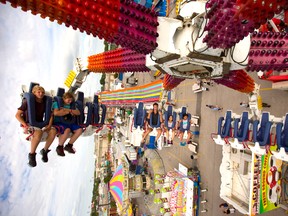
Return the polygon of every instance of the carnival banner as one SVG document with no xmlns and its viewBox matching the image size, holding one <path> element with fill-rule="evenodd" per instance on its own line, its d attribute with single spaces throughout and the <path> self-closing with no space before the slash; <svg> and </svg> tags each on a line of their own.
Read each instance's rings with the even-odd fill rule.
<svg viewBox="0 0 288 216">
<path fill-rule="evenodd" d="M 282 161 L 280 160 L 275 158 L 272 154 L 268 153 L 267 155 L 263 155 L 261 160 L 262 164 L 261 166 L 262 168 L 261 178 L 260 197 L 260 203 L 259 201 L 260 206 L 259 213 L 261 214 L 275 209 L 279 207 L 279 202 L 281 194 L 281 175 Z"/>
<path fill-rule="evenodd" d="M 100 101 L 102 104 L 109 105 L 123 105 L 132 104 L 130 105 L 140 102 L 157 102 L 160 100 L 162 92 L 162 80 L 158 80 L 151 83 L 145 85 L 129 88 L 128 88 L 112 91 L 101 92 L 99 95 Z"/>
<path fill-rule="evenodd" d="M 249 209 L 250 215 L 262 214 L 275 209 L 279 207 L 279 201 L 281 193 L 281 175 L 282 161 L 277 159 L 269 152 L 265 155 L 261 155 L 253 154 L 252 157 L 252 163 L 251 172 L 252 176 L 250 194 L 250 202 Z"/>
</svg>

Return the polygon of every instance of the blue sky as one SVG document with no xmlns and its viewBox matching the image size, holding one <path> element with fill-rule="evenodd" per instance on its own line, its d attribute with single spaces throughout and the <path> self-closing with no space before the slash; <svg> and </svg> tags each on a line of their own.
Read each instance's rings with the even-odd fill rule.
<svg viewBox="0 0 288 216">
<path fill-rule="evenodd" d="M 74 144 L 77 151 L 75 155 L 67 155 L 63 158 L 57 156 L 55 150 L 58 141 L 56 137 L 49 154 L 49 163 L 43 164 L 39 152 L 45 143 L 40 143 L 37 152 L 37 167 L 31 169 L 27 164 L 27 155 L 30 149 L 30 143 L 26 141 L 14 116 L 21 102 L 20 96 L 21 90 L 21 85 L 28 85 L 32 81 L 40 83 L 47 90 L 57 90 L 57 87 L 63 87 L 66 76 L 73 67 L 75 58 L 103 52 L 103 41 L 51 22 L 21 11 L 19 8 L 15 9 L 8 5 L 0 4 L 0 62 L 1 66 L 0 79 L 0 97 L 2 102 L 0 108 L 1 117 L 0 122 L 0 166 L 0 215 L 10 216 L 21 215 L 46 216 L 89 215 L 90 211 L 89 207 L 91 200 L 93 183 L 94 159 L 94 136 L 82 137 Z M 99 74 L 90 74 L 81 89 L 85 93 L 85 97 L 92 96 L 99 88 Z"/>
</svg>

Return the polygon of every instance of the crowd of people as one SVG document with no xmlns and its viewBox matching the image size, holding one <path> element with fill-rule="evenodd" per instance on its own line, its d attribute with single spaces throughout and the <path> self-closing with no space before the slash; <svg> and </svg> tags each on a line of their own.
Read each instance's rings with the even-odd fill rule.
<svg viewBox="0 0 288 216">
<path fill-rule="evenodd" d="M 74 100 L 74 96 L 69 92 L 63 93 L 61 107 L 56 100 L 54 101 L 51 108 L 51 116 L 48 124 L 43 128 L 38 128 L 29 126 L 27 115 L 28 108 L 28 104 L 26 100 L 23 100 L 21 105 L 18 109 L 16 113 L 16 118 L 20 123 L 26 133 L 31 127 L 33 130 L 31 137 L 31 144 L 30 151 L 28 155 L 28 165 L 32 167 L 37 166 L 36 155 L 36 151 L 38 146 L 41 141 L 42 137 L 47 135 L 45 146 L 41 149 L 40 153 L 42 156 L 42 161 L 46 163 L 48 160 L 48 154 L 51 150 L 49 149 L 54 140 L 57 134 L 59 137 L 59 143 L 56 149 L 57 154 L 62 157 L 65 156 L 64 150 L 70 153 L 75 154 L 75 150 L 73 147 L 73 145 L 78 138 L 82 133 L 82 129 L 76 122 L 72 120 L 75 116 L 80 115 L 80 111 L 71 105 Z M 48 114 L 45 111 L 46 107 L 45 99 L 45 89 L 39 85 L 35 85 L 32 90 L 32 94 L 34 95 L 35 99 L 35 118 L 37 122 L 43 122 L 44 116 Z M 66 142 L 70 136 L 69 142 L 64 147 L 64 143 Z M 67 123 L 66 119 L 70 119 L 71 120 Z M 70 138 L 71 132 L 72 134 Z"/>
</svg>

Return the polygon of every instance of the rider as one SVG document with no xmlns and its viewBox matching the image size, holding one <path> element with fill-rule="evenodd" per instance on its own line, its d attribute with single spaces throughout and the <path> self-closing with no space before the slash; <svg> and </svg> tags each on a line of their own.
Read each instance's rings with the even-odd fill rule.
<svg viewBox="0 0 288 216">
<path fill-rule="evenodd" d="M 63 107 L 59 107 L 61 106 L 55 101 L 52 106 L 53 112 L 55 117 L 54 120 L 54 124 L 58 127 L 61 134 L 59 138 L 59 143 L 56 149 L 57 154 L 60 156 L 65 156 L 64 150 L 68 151 L 70 153 L 75 154 L 75 150 L 73 148 L 73 144 L 82 133 L 82 128 L 77 124 L 73 122 L 72 123 L 62 122 L 60 117 L 62 116 L 65 120 L 65 118 L 69 120 L 75 116 L 80 115 L 80 111 L 79 110 L 72 107 L 71 104 L 74 100 L 74 98 L 72 94 L 68 92 L 66 92 L 65 94 L 64 92 L 62 99 L 63 103 Z M 63 148 L 65 142 L 68 138 L 70 134 L 71 131 L 73 133 L 67 145 Z"/>
<path fill-rule="evenodd" d="M 146 131 L 143 135 L 141 142 L 143 144 L 145 143 L 145 139 L 150 132 L 152 132 L 153 128 L 153 125 L 157 125 L 159 117 L 161 125 L 163 121 L 162 112 L 158 110 L 158 105 L 159 104 L 155 103 L 153 105 L 153 110 L 150 110 L 147 117 L 148 127 Z M 162 131 L 161 127 L 157 127 L 159 128 L 156 128 L 157 132 L 157 135 L 155 140 L 155 144 L 157 144 L 157 141 L 160 136 Z M 150 125 L 150 118 L 152 121 L 152 125 Z"/>
<path fill-rule="evenodd" d="M 53 118 L 52 114 L 48 125 L 45 126 L 44 130 L 39 129 L 35 129 L 34 132 L 32 136 L 31 143 L 30 152 L 28 155 L 28 161 L 29 159 L 28 165 L 34 168 L 37 164 L 36 159 L 36 150 L 41 140 L 44 131 L 48 133 L 45 146 L 44 147 L 40 152 L 42 156 L 42 161 L 46 163 L 47 161 L 48 163 L 48 153 L 50 152 L 49 148 L 51 145 L 56 135 L 56 129 L 52 127 Z M 41 122 L 43 122 L 43 118 L 45 114 L 45 104 L 46 102 L 44 97 L 45 93 L 45 92 L 44 88 L 38 85 L 35 85 L 32 90 L 32 93 L 35 97 L 35 109 L 36 121 Z M 27 102 L 25 99 L 20 107 L 19 107 L 17 112 L 15 116 L 16 118 L 21 124 L 24 128 L 24 129 L 28 131 L 29 125 L 25 120 L 25 112 L 27 112 L 28 108 Z"/>
<path fill-rule="evenodd" d="M 168 144 L 173 144 L 173 142 L 175 134 L 175 128 L 176 127 L 172 128 L 173 124 L 173 117 L 174 116 L 170 115 L 168 116 L 167 127 L 165 127 L 166 135 L 167 138 L 166 142 L 168 142 Z M 168 138 L 169 136 L 169 128 L 173 129 L 172 130 L 171 143 L 170 140 Z"/>
<path fill-rule="evenodd" d="M 186 114 L 183 114 L 183 119 L 179 120 L 178 123 L 177 128 L 179 128 L 179 135 L 180 141 L 180 145 L 183 146 L 185 145 L 185 141 L 184 143 L 183 140 L 184 132 L 187 130 L 187 135 L 188 134 L 186 142 L 187 143 L 189 144 L 190 143 L 190 139 L 192 135 L 191 131 L 189 130 L 186 129 L 188 128 L 188 124 L 191 124 L 192 122 L 191 120 L 189 123 L 188 118 L 188 114 L 184 113 Z M 180 125 L 182 121 L 182 128 L 180 128 Z"/>
</svg>

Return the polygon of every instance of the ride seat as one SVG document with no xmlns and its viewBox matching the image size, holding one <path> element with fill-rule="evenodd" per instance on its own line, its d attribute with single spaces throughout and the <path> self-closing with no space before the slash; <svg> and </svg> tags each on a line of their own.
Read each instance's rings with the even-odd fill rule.
<svg viewBox="0 0 288 216">
<path fill-rule="evenodd" d="M 221 137 L 221 138 L 225 138 L 229 136 L 230 136 L 231 125 L 232 119 L 232 111 L 226 111 L 226 114 L 225 119 L 223 116 L 218 119 L 218 135 L 222 136 Z M 224 120 L 225 120 L 224 125 L 223 122 Z M 223 123 L 223 126 L 222 125 Z"/>
<path fill-rule="evenodd" d="M 92 107 L 92 111 L 93 109 L 92 114 L 92 125 L 96 125 L 99 124 L 100 119 L 99 112 L 99 108 L 98 97 L 99 96 L 95 95 L 94 96 Z"/>
<path fill-rule="evenodd" d="M 63 88 L 58 87 L 56 96 L 61 97 L 64 95 L 65 91 L 65 89 Z"/>
<path fill-rule="evenodd" d="M 85 120 L 84 107 L 85 109 L 84 104 L 84 93 L 79 91 L 78 90 L 77 95 L 75 102 L 75 106 L 77 110 L 78 109 L 80 111 L 80 115 L 76 116 L 76 120 L 77 124 L 82 125 L 84 125 L 86 128 L 90 123 L 91 122 L 87 122 L 87 118 L 86 117 L 86 122 L 84 122 Z"/>
<path fill-rule="evenodd" d="M 278 149 L 283 148 L 285 149 L 285 152 L 288 152 L 288 112 L 285 117 L 284 123 L 284 127 L 283 128 L 283 123 L 277 123 L 276 128 L 276 133 L 277 145 Z"/>
<path fill-rule="evenodd" d="M 255 120 L 253 123 L 253 140 L 254 142 L 258 142 L 260 146 L 263 146 L 270 145 L 271 142 L 270 137 L 270 132 L 272 124 L 271 120 L 270 122 L 269 119 L 269 113 L 263 113 L 261 119 L 261 121 L 259 129 L 258 130 L 259 120 Z"/>
<path fill-rule="evenodd" d="M 103 125 L 105 121 L 106 113 L 107 110 L 106 105 L 102 104 L 100 106 L 102 110 L 101 119 L 100 124 Z"/>
<path fill-rule="evenodd" d="M 181 112 L 179 114 L 179 119 L 181 120 L 183 119 L 183 115 L 186 114 L 188 115 L 187 121 L 188 119 L 188 124 L 186 129 L 183 128 L 183 121 L 180 123 L 179 128 L 179 129 L 183 131 L 188 130 L 190 130 L 191 123 L 190 125 L 191 118 L 191 114 L 189 113 L 187 113 L 187 109 L 186 107 L 182 107 Z"/>
<path fill-rule="evenodd" d="M 165 111 L 164 116 L 165 119 L 164 120 L 165 128 L 166 126 L 169 130 L 175 128 L 177 115 L 176 112 L 173 112 L 173 107 L 170 105 L 169 104 L 167 111 Z M 170 116 L 172 115 L 173 122 L 171 127 L 168 126 L 169 115 Z"/>
<path fill-rule="evenodd" d="M 49 122 L 51 115 L 52 98 L 49 96 L 45 95 L 43 98 L 43 99 L 45 102 L 45 116 L 43 120 L 44 121 L 38 122 L 40 121 L 36 121 L 35 99 L 35 98 L 34 94 L 30 93 L 24 93 L 23 98 L 24 99 L 27 101 L 27 107 L 26 120 L 28 124 L 34 127 L 42 128 L 49 124 Z M 32 89 L 31 90 L 32 92 Z"/>
<path fill-rule="evenodd" d="M 146 116 L 146 110 L 144 108 L 144 104 L 141 102 L 139 102 L 138 107 L 134 108 L 134 126 L 136 129 L 139 125 L 140 129 L 142 129 L 144 125 L 144 121 Z"/>
<path fill-rule="evenodd" d="M 251 123 L 249 119 L 249 115 L 248 112 L 243 112 L 241 118 L 241 122 L 240 122 L 240 118 L 235 119 L 234 122 L 234 138 L 237 138 L 238 140 L 238 141 L 242 142 L 249 139 L 248 138 L 249 124 Z M 239 124 L 240 123 L 240 127 Z"/>
<path fill-rule="evenodd" d="M 29 88 L 29 93 L 32 93 L 32 90 L 34 86 L 39 85 L 39 83 L 31 82 Z"/>
</svg>

